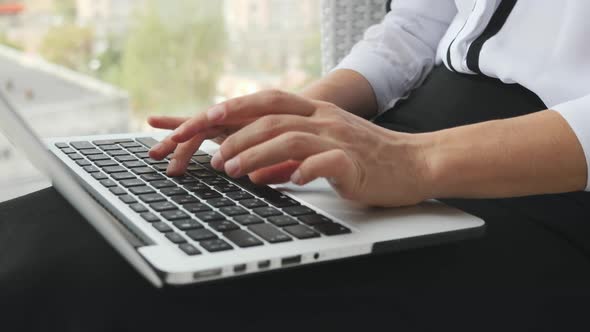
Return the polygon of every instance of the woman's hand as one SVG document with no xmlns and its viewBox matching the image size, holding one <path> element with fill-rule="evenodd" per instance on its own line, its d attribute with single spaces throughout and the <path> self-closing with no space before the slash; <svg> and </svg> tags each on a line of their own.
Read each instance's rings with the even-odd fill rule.
<svg viewBox="0 0 590 332">
<path fill-rule="evenodd" d="M 286 182 L 289 178 L 294 184 L 302 185 L 320 177 L 327 178 L 337 192 L 344 198 L 376 206 L 398 206 L 415 204 L 429 197 L 430 178 L 426 150 L 430 143 L 421 135 L 413 135 L 389 131 L 345 111 L 332 104 L 308 99 L 283 92 L 272 90 L 236 98 L 215 106 L 205 113 L 199 114 L 190 119 L 158 117 L 150 119 L 150 124 L 160 128 L 176 128 L 173 133 L 150 151 L 151 158 L 162 159 L 174 150 L 174 155 L 168 171 L 171 176 L 183 173 L 192 155 L 205 139 L 227 135 L 211 162 L 214 169 L 223 170 L 231 177 L 249 175 L 255 183 Z"/>
</svg>

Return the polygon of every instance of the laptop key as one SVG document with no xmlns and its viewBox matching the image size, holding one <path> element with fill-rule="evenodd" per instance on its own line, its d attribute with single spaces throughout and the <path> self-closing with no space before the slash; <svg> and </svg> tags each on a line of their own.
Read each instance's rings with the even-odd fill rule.
<svg viewBox="0 0 590 332">
<path fill-rule="evenodd" d="M 311 226 L 318 224 L 325 223 L 329 223 L 333 221 L 327 217 L 324 216 L 319 214 L 309 214 L 311 215 L 307 215 L 299 216 L 298 219 L 304 223 Z"/>
<path fill-rule="evenodd" d="M 130 205 L 130 206 L 131 209 L 138 213 L 147 212 L 148 210 L 145 206 L 139 203 L 137 203 L 135 204 Z"/>
<path fill-rule="evenodd" d="M 68 154 L 73 154 L 78 152 L 74 149 L 70 148 L 65 148 L 61 150 L 63 153 Z"/>
<path fill-rule="evenodd" d="M 131 179 L 129 179 L 121 181 L 120 180 L 120 184 L 127 188 L 140 186 L 144 186 L 145 184 L 142 180 L 135 178 Z"/>
<path fill-rule="evenodd" d="M 71 153 L 73 154 L 69 154 L 68 157 L 73 160 L 80 160 L 85 158 L 81 155 L 77 153 Z"/>
<path fill-rule="evenodd" d="M 298 223 L 296 220 L 288 216 L 284 215 L 279 215 L 281 216 L 275 216 L 267 218 L 270 222 L 276 226 L 281 227 L 289 226 L 293 225 L 297 225 Z"/>
<path fill-rule="evenodd" d="M 96 161 L 105 160 L 109 160 L 110 158 L 110 157 L 106 155 L 101 153 L 102 154 L 98 154 L 92 155 L 87 156 L 88 159 L 94 162 Z"/>
<path fill-rule="evenodd" d="M 71 142 L 70 145 L 76 149 L 78 150 L 87 149 L 92 149 L 96 147 L 92 144 L 92 143 L 84 141 L 80 141 L 78 142 Z"/>
<path fill-rule="evenodd" d="M 103 180 L 108 178 L 104 173 L 100 172 L 95 172 L 97 173 L 92 173 L 92 176 L 97 180 Z"/>
<path fill-rule="evenodd" d="M 242 190 L 238 187 L 232 184 L 225 184 L 221 185 L 217 185 L 213 187 L 220 192 L 225 193 L 234 191 L 238 191 Z"/>
<path fill-rule="evenodd" d="M 200 179 L 200 181 L 207 184 L 211 186 L 226 185 L 230 184 L 229 183 L 228 181 L 220 177 L 210 177 L 208 178 L 204 178 Z"/>
<path fill-rule="evenodd" d="M 272 225 L 264 223 L 266 224 L 260 224 L 249 226 L 248 229 L 265 240 L 271 243 L 276 243 L 290 241 L 293 239 Z"/>
<path fill-rule="evenodd" d="M 135 175 L 132 174 L 128 172 L 123 172 L 119 173 L 115 173 L 110 175 L 116 180 L 119 181 L 131 179 L 136 179 Z"/>
<path fill-rule="evenodd" d="M 323 234 L 328 236 L 344 234 L 351 233 L 350 229 L 344 226 L 337 223 L 322 223 L 314 226 L 312 227 L 317 231 L 318 231 Z"/>
<path fill-rule="evenodd" d="M 193 171 L 205 169 L 200 165 L 196 163 L 192 162 L 187 166 L 187 171 Z"/>
<path fill-rule="evenodd" d="M 210 252 L 217 252 L 222 251 L 229 250 L 233 249 L 233 247 L 225 241 L 220 239 L 215 239 L 213 240 L 208 240 L 199 242 L 200 245 L 206 250 Z"/>
<path fill-rule="evenodd" d="M 152 224 L 152 226 L 162 233 L 166 233 L 174 231 L 173 230 L 170 226 L 163 222 L 156 222 Z"/>
<path fill-rule="evenodd" d="M 107 167 L 118 166 L 118 163 L 113 160 L 109 159 L 107 160 L 103 160 L 97 161 L 96 160 L 95 165 L 102 168 Z"/>
<path fill-rule="evenodd" d="M 84 159 L 79 159 L 81 160 L 76 160 L 76 162 L 79 166 L 83 167 L 93 165 L 90 162 Z"/>
<path fill-rule="evenodd" d="M 148 167 L 139 167 L 137 168 L 133 168 L 132 171 L 133 172 L 136 174 L 140 175 L 152 173 L 156 173 L 155 172 L 152 168 Z"/>
<path fill-rule="evenodd" d="M 270 217 L 273 216 L 282 215 L 282 213 L 276 209 L 271 207 L 259 207 L 261 208 L 257 208 L 253 209 L 254 212 L 260 216 L 264 218 Z"/>
<path fill-rule="evenodd" d="M 191 256 L 198 255 L 202 253 L 195 247 L 191 244 L 187 243 L 184 243 L 179 245 L 179 248 L 188 255 Z"/>
<path fill-rule="evenodd" d="M 128 151 L 135 154 L 138 153 L 147 152 L 148 150 L 146 148 L 137 146 L 139 147 L 134 147 L 126 149 L 128 150 Z"/>
<path fill-rule="evenodd" d="M 240 215 L 249 214 L 249 212 L 243 208 L 238 206 L 226 206 L 228 207 L 224 207 L 220 208 L 220 212 L 228 216 L 235 216 Z"/>
<path fill-rule="evenodd" d="M 235 203 L 231 200 L 227 198 L 223 197 L 219 197 L 221 198 L 216 198 L 208 200 L 207 203 L 214 207 L 218 208 L 222 207 L 235 205 Z"/>
<path fill-rule="evenodd" d="M 304 239 L 320 237 L 319 233 L 316 232 L 308 227 L 299 224 L 299 225 L 288 226 L 283 228 L 283 230 L 295 237 L 299 239 Z"/>
<path fill-rule="evenodd" d="M 162 195 L 158 194 L 144 194 L 146 195 L 141 195 L 139 196 L 140 200 L 141 200 L 146 203 L 150 203 L 164 201 L 166 200 Z"/>
<path fill-rule="evenodd" d="M 186 234 L 188 236 L 195 241 L 201 241 L 213 239 L 216 239 L 217 237 L 214 233 L 209 230 L 202 228 L 201 229 L 191 230 L 187 231 Z"/>
<path fill-rule="evenodd" d="M 219 220 L 223 220 L 226 218 L 225 217 L 218 213 L 214 211 L 207 211 L 203 212 L 195 213 L 195 216 L 200 220 L 204 222 L 210 222 Z"/>
<path fill-rule="evenodd" d="M 212 177 L 216 177 L 216 175 L 204 169 L 202 169 L 200 170 L 190 171 L 190 174 L 198 178 L 205 178 Z"/>
<path fill-rule="evenodd" d="M 263 245 L 263 242 L 261 241 L 253 235 L 248 232 L 244 230 L 235 230 L 226 232 L 222 235 L 233 243 L 242 248 Z"/>
<path fill-rule="evenodd" d="M 132 204 L 137 203 L 137 201 L 133 196 L 129 195 L 126 194 L 126 195 L 119 196 L 119 199 L 125 203 L 128 204 Z"/>
<path fill-rule="evenodd" d="M 181 220 L 177 220 L 173 221 L 173 225 L 179 229 L 181 230 L 185 230 L 198 229 L 203 228 L 203 225 L 202 225 L 197 221 L 193 219 L 183 219 Z"/>
<path fill-rule="evenodd" d="M 166 172 L 168 167 L 168 163 L 159 163 L 161 164 L 156 164 L 152 165 L 157 171 L 162 172 Z"/>
<path fill-rule="evenodd" d="M 87 149 L 79 150 L 79 151 L 81 154 L 86 156 L 93 155 L 103 154 L 103 152 L 97 149 L 93 148 L 94 149 Z"/>
<path fill-rule="evenodd" d="M 187 190 L 193 192 L 207 190 L 211 189 L 206 185 L 202 183 L 194 182 L 196 183 L 185 184 L 183 187 Z"/>
<path fill-rule="evenodd" d="M 99 147 L 101 148 L 100 149 L 104 151 L 114 151 L 121 150 L 121 148 L 119 146 L 115 145 L 103 145 Z"/>
<path fill-rule="evenodd" d="M 160 218 L 154 214 L 150 212 L 145 212 L 147 213 L 141 213 L 140 216 L 145 220 L 148 222 L 152 223 L 153 222 L 159 222 L 160 220 Z"/>
<path fill-rule="evenodd" d="M 194 157 L 193 158 L 193 159 L 201 164 L 209 164 L 211 160 L 211 156 L 207 154 L 205 155 L 201 155 Z"/>
<path fill-rule="evenodd" d="M 117 183 L 112 180 L 108 179 L 105 179 L 100 181 L 100 183 L 105 187 L 109 188 L 117 186 Z"/>
<path fill-rule="evenodd" d="M 179 196 L 172 196 L 171 199 L 175 202 L 181 205 L 183 205 L 191 203 L 196 203 L 200 201 L 196 198 L 190 195 L 181 195 Z"/>
<path fill-rule="evenodd" d="M 128 141 L 130 142 L 126 142 L 120 143 L 120 147 L 121 146 L 125 148 L 130 148 L 141 147 L 141 145 L 133 141 Z"/>
<path fill-rule="evenodd" d="M 150 148 L 159 143 L 159 141 L 151 137 L 143 137 L 139 138 L 136 138 L 136 141 L 149 148 Z"/>
<path fill-rule="evenodd" d="M 115 160 L 119 161 L 117 162 L 122 162 L 137 161 L 138 159 L 133 156 L 126 153 L 127 154 L 123 154 L 115 156 Z"/>
<path fill-rule="evenodd" d="M 118 196 L 127 194 L 127 192 L 123 189 L 120 187 L 116 186 L 109 189 L 113 194 Z"/>
<path fill-rule="evenodd" d="M 158 160 L 150 158 L 146 158 L 142 160 L 144 161 L 144 162 L 148 164 L 153 165 L 162 163 L 162 160 Z"/>
<path fill-rule="evenodd" d="M 223 220 L 221 221 L 214 221 L 209 223 L 209 226 L 215 230 L 219 232 L 224 232 L 239 229 L 239 226 L 232 222 L 227 220 Z"/>
<path fill-rule="evenodd" d="M 177 185 L 172 182 L 173 181 L 165 180 L 158 180 L 150 183 L 152 186 L 158 189 L 171 187 L 175 187 Z"/>
<path fill-rule="evenodd" d="M 149 158 L 148 152 L 140 152 L 142 153 L 137 153 L 135 154 L 137 157 L 142 159 Z"/>
<path fill-rule="evenodd" d="M 142 167 L 147 166 L 142 161 L 136 160 L 135 161 L 131 161 L 123 162 L 123 166 L 128 167 L 126 168 L 131 168 Z"/>
<path fill-rule="evenodd" d="M 68 144 L 64 143 L 55 143 L 55 146 L 60 149 L 68 148 Z"/>
<path fill-rule="evenodd" d="M 164 188 L 160 189 L 161 193 L 165 195 L 170 197 L 175 196 L 182 195 L 186 195 L 187 193 L 185 190 L 179 187 L 172 187 L 168 188 Z"/>
<path fill-rule="evenodd" d="M 168 201 L 164 201 L 166 202 L 158 202 L 150 204 L 150 207 L 154 210 L 158 212 L 173 210 L 176 210 L 177 208 L 178 207 L 174 204 Z"/>
<path fill-rule="evenodd" d="M 186 243 L 187 242 L 185 238 L 181 235 L 177 233 L 173 232 L 170 232 L 165 235 L 170 241 L 176 244 Z"/>
<path fill-rule="evenodd" d="M 98 146 L 107 145 L 114 145 L 119 143 L 132 142 L 132 140 L 130 139 L 106 139 L 104 140 L 96 140 L 92 142 L 93 144 Z"/>
<path fill-rule="evenodd" d="M 268 206 L 267 204 L 262 201 L 258 199 L 252 198 L 253 199 L 249 199 L 241 200 L 239 203 L 243 206 L 247 208 L 252 209 L 260 207 L 264 207 Z"/>
<path fill-rule="evenodd" d="M 247 215 L 242 215 L 234 217 L 233 219 L 237 222 L 242 225 L 249 225 L 263 223 L 265 222 L 260 218 L 256 216 L 249 214 Z"/>
<path fill-rule="evenodd" d="M 135 194 L 136 195 L 150 194 L 155 192 L 151 187 L 145 186 L 142 186 L 138 187 L 134 187 L 130 189 L 131 193 Z"/>
<path fill-rule="evenodd" d="M 184 212 L 180 210 L 173 210 L 171 211 L 166 211 L 161 213 L 164 218 L 168 220 L 177 220 L 189 218 L 189 215 L 188 215 Z"/>
<path fill-rule="evenodd" d="M 187 204 L 183 205 L 183 208 L 192 213 L 195 213 L 207 211 L 211 211 L 212 209 L 207 205 L 203 203 L 189 203 L 191 204 Z"/>
<path fill-rule="evenodd" d="M 292 216 L 298 216 L 302 215 L 315 214 L 315 211 L 305 206 L 296 206 L 283 208 L 283 211 L 287 214 L 291 215 Z"/>
<path fill-rule="evenodd" d="M 104 167 L 103 170 L 105 173 L 110 174 L 115 173 L 126 172 L 126 168 L 125 168 L 121 166 L 111 166 L 107 167 Z"/>
<path fill-rule="evenodd" d="M 143 180 L 148 182 L 155 181 L 161 181 L 167 179 L 161 175 L 156 173 L 145 173 L 140 176 Z M 149 169 L 151 170 L 151 168 Z M 152 171 L 153 172 L 153 169 Z"/>
<path fill-rule="evenodd" d="M 84 169 L 87 173 L 93 173 L 101 171 L 97 168 L 93 166 L 85 166 Z"/>
<path fill-rule="evenodd" d="M 213 198 L 221 197 L 221 194 L 213 190 L 202 190 L 200 191 L 195 191 L 194 194 L 199 198 L 207 200 Z"/>
<path fill-rule="evenodd" d="M 171 179 L 175 182 L 179 184 L 185 184 L 198 182 L 198 180 L 190 176 L 186 175 L 182 176 L 176 177 L 174 177 Z"/>
<path fill-rule="evenodd" d="M 253 196 L 248 193 L 244 191 L 237 191 L 233 192 L 230 192 L 225 195 L 235 201 L 240 201 L 253 198 Z"/>
<path fill-rule="evenodd" d="M 125 156 L 129 155 L 126 151 L 122 150 L 113 150 L 111 151 L 107 151 L 107 154 L 113 157 L 121 156 Z"/>
</svg>

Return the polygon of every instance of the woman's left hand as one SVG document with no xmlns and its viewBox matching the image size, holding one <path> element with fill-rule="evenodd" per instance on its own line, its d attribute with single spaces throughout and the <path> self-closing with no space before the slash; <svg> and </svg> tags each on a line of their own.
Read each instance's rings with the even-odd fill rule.
<svg viewBox="0 0 590 332">
<path fill-rule="evenodd" d="M 248 175 L 256 183 L 285 182 L 289 179 L 295 184 L 302 185 L 320 177 L 327 178 L 336 191 L 344 198 L 376 206 L 399 206 L 415 204 L 430 197 L 431 178 L 429 168 L 427 151 L 430 144 L 426 136 L 393 132 L 347 112 L 330 103 L 313 100 L 276 90 L 271 90 L 229 100 L 191 118 L 179 120 L 174 118 L 160 117 L 149 122 L 159 127 L 167 127 L 159 124 L 168 123 L 168 128 L 178 126 L 168 137 L 150 151 L 150 156 L 160 160 L 176 149 L 168 173 L 172 175 L 183 174 L 192 155 L 205 139 L 227 135 L 211 162 L 214 169 L 223 170 L 230 176 L 237 177 Z"/>
</svg>

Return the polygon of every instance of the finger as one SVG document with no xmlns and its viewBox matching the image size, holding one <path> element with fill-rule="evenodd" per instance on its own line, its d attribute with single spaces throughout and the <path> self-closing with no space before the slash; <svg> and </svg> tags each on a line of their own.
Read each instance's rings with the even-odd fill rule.
<svg viewBox="0 0 590 332">
<path fill-rule="evenodd" d="M 331 149 L 335 147 L 333 142 L 319 136 L 307 133 L 297 132 L 289 132 L 258 145 L 250 148 L 242 152 L 235 157 L 227 161 L 224 165 L 225 172 L 232 177 L 239 177 L 259 169 L 274 165 L 289 160 L 303 160 L 311 155 L 316 154 Z"/>
<path fill-rule="evenodd" d="M 299 161 L 291 160 L 271 166 L 255 171 L 249 174 L 250 180 L 257 184 L 277 184 L 284 183 L 289 181 L 293 172 L 299 167 L 300 163 Z"/>
<path fill-rule="evenodd" d="M 352 192 L 356 184 L 355 182 L 359 178 L 358 169 L 352 159 L 348 156 L 346 152 L 340 149 L 334 149 L 311 156 L 303 161 L 297 170 L 292 174 L 291 181 L 298 185 L 303 185 L 321 177 L 327 178 L 333 187 L 345 197 Z"/>
<path fill-rule="evenodd" d="M 152 116 L 148 118 L 148 124 L 154 128 L 165 129 L 175 129 L 179 126 L 186 121 L 190 119 L 189 117 L 182 117 L 160 116 Z"/>
<path fill-rule="evenodd" d="M 157 160 L 160 160 L 165 158 L 176 149 L 179 144 L 171 139 L 170 134 L 160 142 L 152 147 L 148 152 L 150 157 Z M 193 137 L 200 137 L 204 139 L 212 138 L 224 133 L 224 130 L 220 128 L 213 128 L 198 134 Z"/>
<path fill-rule="evenodd" d="M 308 118 L 294 115 L 269 115 L 262 117 L 228 137 L 219 149 L 220 157 L 223 160 L 229 160 L 241 152 L 251 147 L 276 137 L 284 133 L 293 131 L 302 132 L 317 133 L 318 130 L 316 126 L 311 125 Z"/>
<path fill-rule="evenodd" d="M 291 114 L 295 115 L 308 116 L 313 114 L 316 108 L 315 104 L 304 98 L 296 95 L 276 90 L 270 90 L 232 99 L 213 107 L 205 113 L 201 113 L 184 123 L 175 130 L 171 138 L 177 142 L 182 142 L 188 140 L 197 132 L 216 125 L 241 124 L 246 122 L 250 122 L 254 119 L 269 114 Z"/>
<path fill-rule="evenodd" d="M 186 142 L 179 144 L 176 148 L 167 169 L 167 175 L 172 176 L 178 176 L 183 175 L 195 151 L 200 147 L 203 142 L 205 138 L 201 135 L 196 135 L 190 140 Z"/>
</svg>

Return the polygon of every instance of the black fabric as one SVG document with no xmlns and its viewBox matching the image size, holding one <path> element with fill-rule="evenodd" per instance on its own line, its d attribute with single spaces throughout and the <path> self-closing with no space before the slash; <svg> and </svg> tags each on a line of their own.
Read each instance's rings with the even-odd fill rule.
<svg viewBox="0 0 590 332">
<path fill-rule="evenodd" d="M 2 331 L 90 331 L 257 330 L 288 331 L 315 330 L 482 331 L 553 331 L 557 330 L 586 331 L 590 326 L 586 318 L 590 293 L 590 262 L 586 253 L 570 239 L 551 228 L 556 224 L 580 225 L 588 221 L 587 195 L 533 197 L 501 200 L 451 200 L 447 202 L 483 218 L 487 221 L 486 235 L 478 239 L 384 255 L 365 257 L 189 287 L 154 289 L 113 250 L 54 189 L 47 189 L 0 205 L 0 307 Z M 473 96 L 448 88 L 438 91 L 433 87 L 451 84 L 462 87 L 463 76 L 449 76 L 437 69 L 423 87 L 415 91 L 411 99 L 379 119 L 401 120 L 400 125 L 391 123 L 387 126 L 412 128 L 416 131 L 477 121 L 477 116 L 456 110 L 456 106 L 470 104 L 463 100 Z M 502 115 L 520 114 L 522 110 L 510 107 L 516 102 L 526 105 L 536 100 L 524 92 L 513 98 L 505 95 L 503 108 L 498 110 Z M 427 106 L 415 98 L 441 99 L 436 112 L 449 115 L 431 117 L 433 110 L 421 109 Z M 480 92 L 471 104 L 471 110 L 477 114 L 479 104 L 497 102 Z M 499 83 L 481 82 L 479 89 L 488 90 L 492 96 Z M 495 115 L 481 113 L 480 121 Z M 424 119 L 415 118 L 416 112 L 422 112 Z"/>
<path fill-rule="evenodd" d="M 487 41 L 498 33 L 504 25 L 513 9 L 516 4 L 517 0 L 502 0 L 494 13 L 485 29 L 480 36 L 473 41 L 469 48 L 466 59 L 467 65 L 470 70 L 476 73 L 482 74 L 479 64 L 480 54 L 484 44 Z"/>
</svg>

